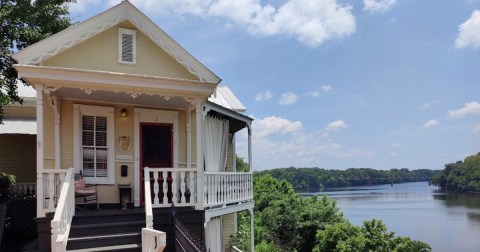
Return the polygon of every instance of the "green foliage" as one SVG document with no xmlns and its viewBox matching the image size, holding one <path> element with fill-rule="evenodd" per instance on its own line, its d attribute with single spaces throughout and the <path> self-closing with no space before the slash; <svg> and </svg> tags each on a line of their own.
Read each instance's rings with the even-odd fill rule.
<svg viewBox="0 0 480 252">
<path fill-rule="evenodd" d="M 249 164 L 244 161 L 243 158 L 242 158 L 237 155 L 236 158 L 236 168 L 237 172 L 249 172 Z"/>
<path fill-rule="evenodd" d="M 0 204 L 5 204 L 7 198 L 9 193 L 10 188 L 15 185 L 16 181 L 16 177 L 14 175 L 3 173 L 5 172 L 1 172 L 0 175 Z"/>
<path fill-rule="evenodd" d="M 10 57 L 11 54 L 64 29 L 71 25 L 71 20 L 68 16 L 69 12 L 66 4 L 70 2 L 74 2 L 74 0 L 38 0 L 34 1 L 26 0 L 0 0 L 0 34 L 2 39 L 0 43 L 0 124 L 3 120 L 3 107 L 14 102 L 22 102 L 22 98 L 18 97 L 16 84 L 17 76 L 16 70 L 12 67 L 13 61 Z"/>
<path fill-rule="evenodd" d="M 432 251 L 428 244 L 418 241 L 414 241 L 407 237 L 395 237 L 394 232 L 389 232 L 384 224 L 379 220 L 365 220 L 362 227 L 355 226 L 347 222 L 342 222 L 336 223 L 327 227 L 323 230 L 319 230 L 317 234 L 317 242 L 313 252 L 320 252 L 326 251 L 337 252 L 367 252 L 371 251 L 386 252 L 394 251 L 401 252 L 423 252 Z"/>
<path fill-rule="evenodd" d="M 400 169 L 380 170 L 376 170 L 368 168 L 350 168 L 346 170 L 329 170 L 318 168 L 299 168 L 290 167 L 257 172 L 261 175 L 269 174 L 275 178 L 281 180 L 286 180 L 292 184 L 296 191 L 303 192 L 321 191 L 325 188 L 339 187 L 358 186 L 384 184 L 423 181 L 427 181 L 438 174 L 440 171 L 436 170 L 420 169 L 411 171 L 405 168 Z"/>
<path fill-rule="evenodd" d="M 254 181 L 255 218 L 254 222 L 255 236 L 255 251 L 272 251 L 276 252 L 291 251 L 305 252 L 316 251 L 362 251 L 421 251 L 419 252 L 430 251 L 428 244 L 412 240 L 405 237 L 395 237 L 394 233 L 388 231 L 381 221 L 375 220 L 365 221 L 362 227 L 352 225 L 342 215 L 334 200 L 330 200 L 325 196 L 318 198 L 316 196 L 308 198 L 302 197 L 295 193 L 293 186 L 285 180 L 279 181 L 268 174 L 262 175 L 255 173 Z M 243 251 L 250 251 L 250 219 L 247 211 L 238 214 L 238 229 L 232 243 Z"/>
<path fill-rule="evenodd" d="M 442 190 L 462 191 L 466 192 L 471 191 L 480 191 L 480 152 L 479 154 L 466 157 L 462 163 L 462 161 L 458 161 L 455 163 L 446 164 L 444 169 L 433 179 L 433 184 L 438 185 Z"/>
<path fill-rule="evenodd" d="M 270 242 L 262 241 L 262 242 L 256 245 L 255 246 L 255 251 L 258 252 L 281 252 L 284 250 L 282 250 L 275 245 L 275 244 Z"/>
<path fill-rule="evenodd" d="M 251 238 L 250 240 L 250 222 L 250 217 L 248 212 L 246 211 L 242 211 L 237 214 L 237 222 L 238 222 L 236 234 L 232 237 L 232 244 L 240 248 L 244 251 L 249 251 Z"/>
</svg>

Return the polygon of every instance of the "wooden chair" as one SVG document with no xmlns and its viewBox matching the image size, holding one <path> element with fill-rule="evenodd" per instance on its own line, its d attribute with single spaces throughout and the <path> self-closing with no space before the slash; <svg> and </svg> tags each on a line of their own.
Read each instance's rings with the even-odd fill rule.
<svg viewBox="0 0 480 252">
<path fill-rule="evenodd" d="M 99 209 L 99 204 L 98 200 L 97 187 L 96 185 L 87 185 L 81 171 L 79 171 L 81 172 L 74 175 L 75 183 L 75 198 L 82 198 L 82 202 L 85 210 L 86 208 L 87 210 L 87 204 L 92 203 L 96 203 L 97 209 Z"/>
</svg>

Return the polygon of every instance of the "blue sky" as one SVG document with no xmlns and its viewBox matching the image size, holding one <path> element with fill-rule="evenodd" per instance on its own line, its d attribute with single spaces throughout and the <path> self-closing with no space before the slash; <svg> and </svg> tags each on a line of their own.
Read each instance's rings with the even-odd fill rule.
<svg viewBox="0 0 480 252">
<path fill-rule="evenodd" d="M 246 114 L 254 118 L 253 131 L 253 166 L 255 170 L 283 167 L 319 167 L 329 169 L 346 169 L 351 167 L 428 169 L 442 169 L 446 163 L 455 162 L 480 151 L 480 0 L 213 0 L 130 0 L 134 4 L 182 46 L 222 79 L 221 85 L 228 85 L 247 108 Z M 74 21 L 82 21 L 121 1 L 81 0 L 69 7 Z M 246 139 L 243 133 L 237 140 L 239 155 L 246 156 Z"/>
</svg>

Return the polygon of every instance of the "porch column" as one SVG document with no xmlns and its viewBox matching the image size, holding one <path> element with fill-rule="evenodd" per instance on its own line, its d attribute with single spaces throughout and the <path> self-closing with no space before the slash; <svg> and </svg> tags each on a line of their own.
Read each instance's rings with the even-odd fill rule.
<svg viewBox="0 0 480 252">
<path fill-rule="evenodd" d="M 195 103 L 196 107 L 196 147 L 197 179 L 196 183 L 197 187 L 196 189 L 197 195 L 197 203 L 195 207 L 196 210 L 203 210 L 204 206 L 204 172 L 203 139 L 203 105 L 201 100 L 197 99 Z"/>
<path fill-rule="evenodd" d="M 37 217 L 42 218 L 40 217 L 45 217 L 43 202 L 44 197 L 43 192 L 44 194 L 43 187 L 43 181 L 44 159 L 43 161 L 44 153 L 44 149 L 43 145 L 44 141 L 43 119 L 44 121 L 43 104 L 43 85 L 39 84 L 35 86 L 37 98 L 36 96 L 36 108 L 37 130 L 37 151 L 36 155 L 37 171 Z"/>
<path fill-rule="evenodd" d="M 250 216 L 251 222 L 250 233 L 251 231 L 251 247 L 250 251 L 254 252 L 254 211 L 252 207 L 251 209 L 249 209 Z"/>
<path fill-rule="evenodd" d="M 52 108 L 54 111 L 54 115 L 55 125 L 54 129 L 55 133 L 54 138 L 55 136 L 55 169 L 61 169 L 61 142 L 60 121 L 60 101 L 59 101 L 58 97 L 51 93 L 52 92 L 56 90 L 53 88 L 46 87 L 44 90 L 45 94 L 48 95 L 47 99 L 49 104 Z"/>
<path fill-rule="evenodd" d="M 247 125 L 248 129 L 248 156 L 249 168 L 249 172 L 251 172 L 253 171 L 252 158 L 252 146 L 251 141 L 252 133 L 251 124 L 249 124 Z"/>
<path fill-rule="evenodd" d="M 192 148 L 191 126 L 191 114 L 192 110 L 190 105 L 189 105 L 186 112 L 186 122 L 187 144 L 187 168 L 191 168 L 192 162 L 192 158 L 191 156 L 192 152 L 191 148 Z"/>
</svg>

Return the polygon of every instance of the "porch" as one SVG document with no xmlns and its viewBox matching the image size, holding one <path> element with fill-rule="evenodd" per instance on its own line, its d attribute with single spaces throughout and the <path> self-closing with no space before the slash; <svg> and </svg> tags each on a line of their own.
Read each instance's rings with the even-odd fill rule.
<svg viewBox="0 0 480 252">
<path fill-rule="evenodd" d="M 203 230 L 209 219 L 245 209 L 253 209 L 253 183 L 252 173 L 228 172 L 205 172 L 199 173 L 196 169 L 176 168 L 151 168 L 145 167 L 144 195 L 151 195 L 145 198 L 145 208 L 134 208 L 130 210 L 136 212 L 136 216 L 143 216 L 142 225 L 144 229 L 140 245 L 147 246 L 147 239 L 156 241 L 148 244 L 154 247 L 158 244 L 163 244 L 166 240 L 165 233 L 157 231 L 157 228 L 169 228 L 164 222 L 168 219 L 168 212 L 172 204 L 196 215 L 199 224 L 195 229 L 197 234 L 204 235 Z M 81 216 L 87 214 L 83 212 L 76 213 L 74 198 L 74 168 L 66 170 L 48 170 L 38 175 L 39 187 L 37 191 L 37 210 L 46 216 L 54 214 L 51 224 L 51 241 L 52 251 L 64 251 L 71 242 L 70 235 L 74 216 Z M 106 217 L 112 213 L 124 210 L 101 209 L 87 212 L 103 213 Z M 125 238 L 124 241 L 137 241 L 135 237 L 140 237 L 140 226 L 137 231 L 128 234 L 130 238 Z M 134 249 L 134 243 L 127 245 Z M 197 185 L 201 186 L 201 191 L 197 190 Z M 204 182 L 199 182 L 202 176 Z M 123 222 L 117 222 L 117 226 Z M 160 250 L 147 250 L 151 251 L 162 251 Z"/>
</svg>

